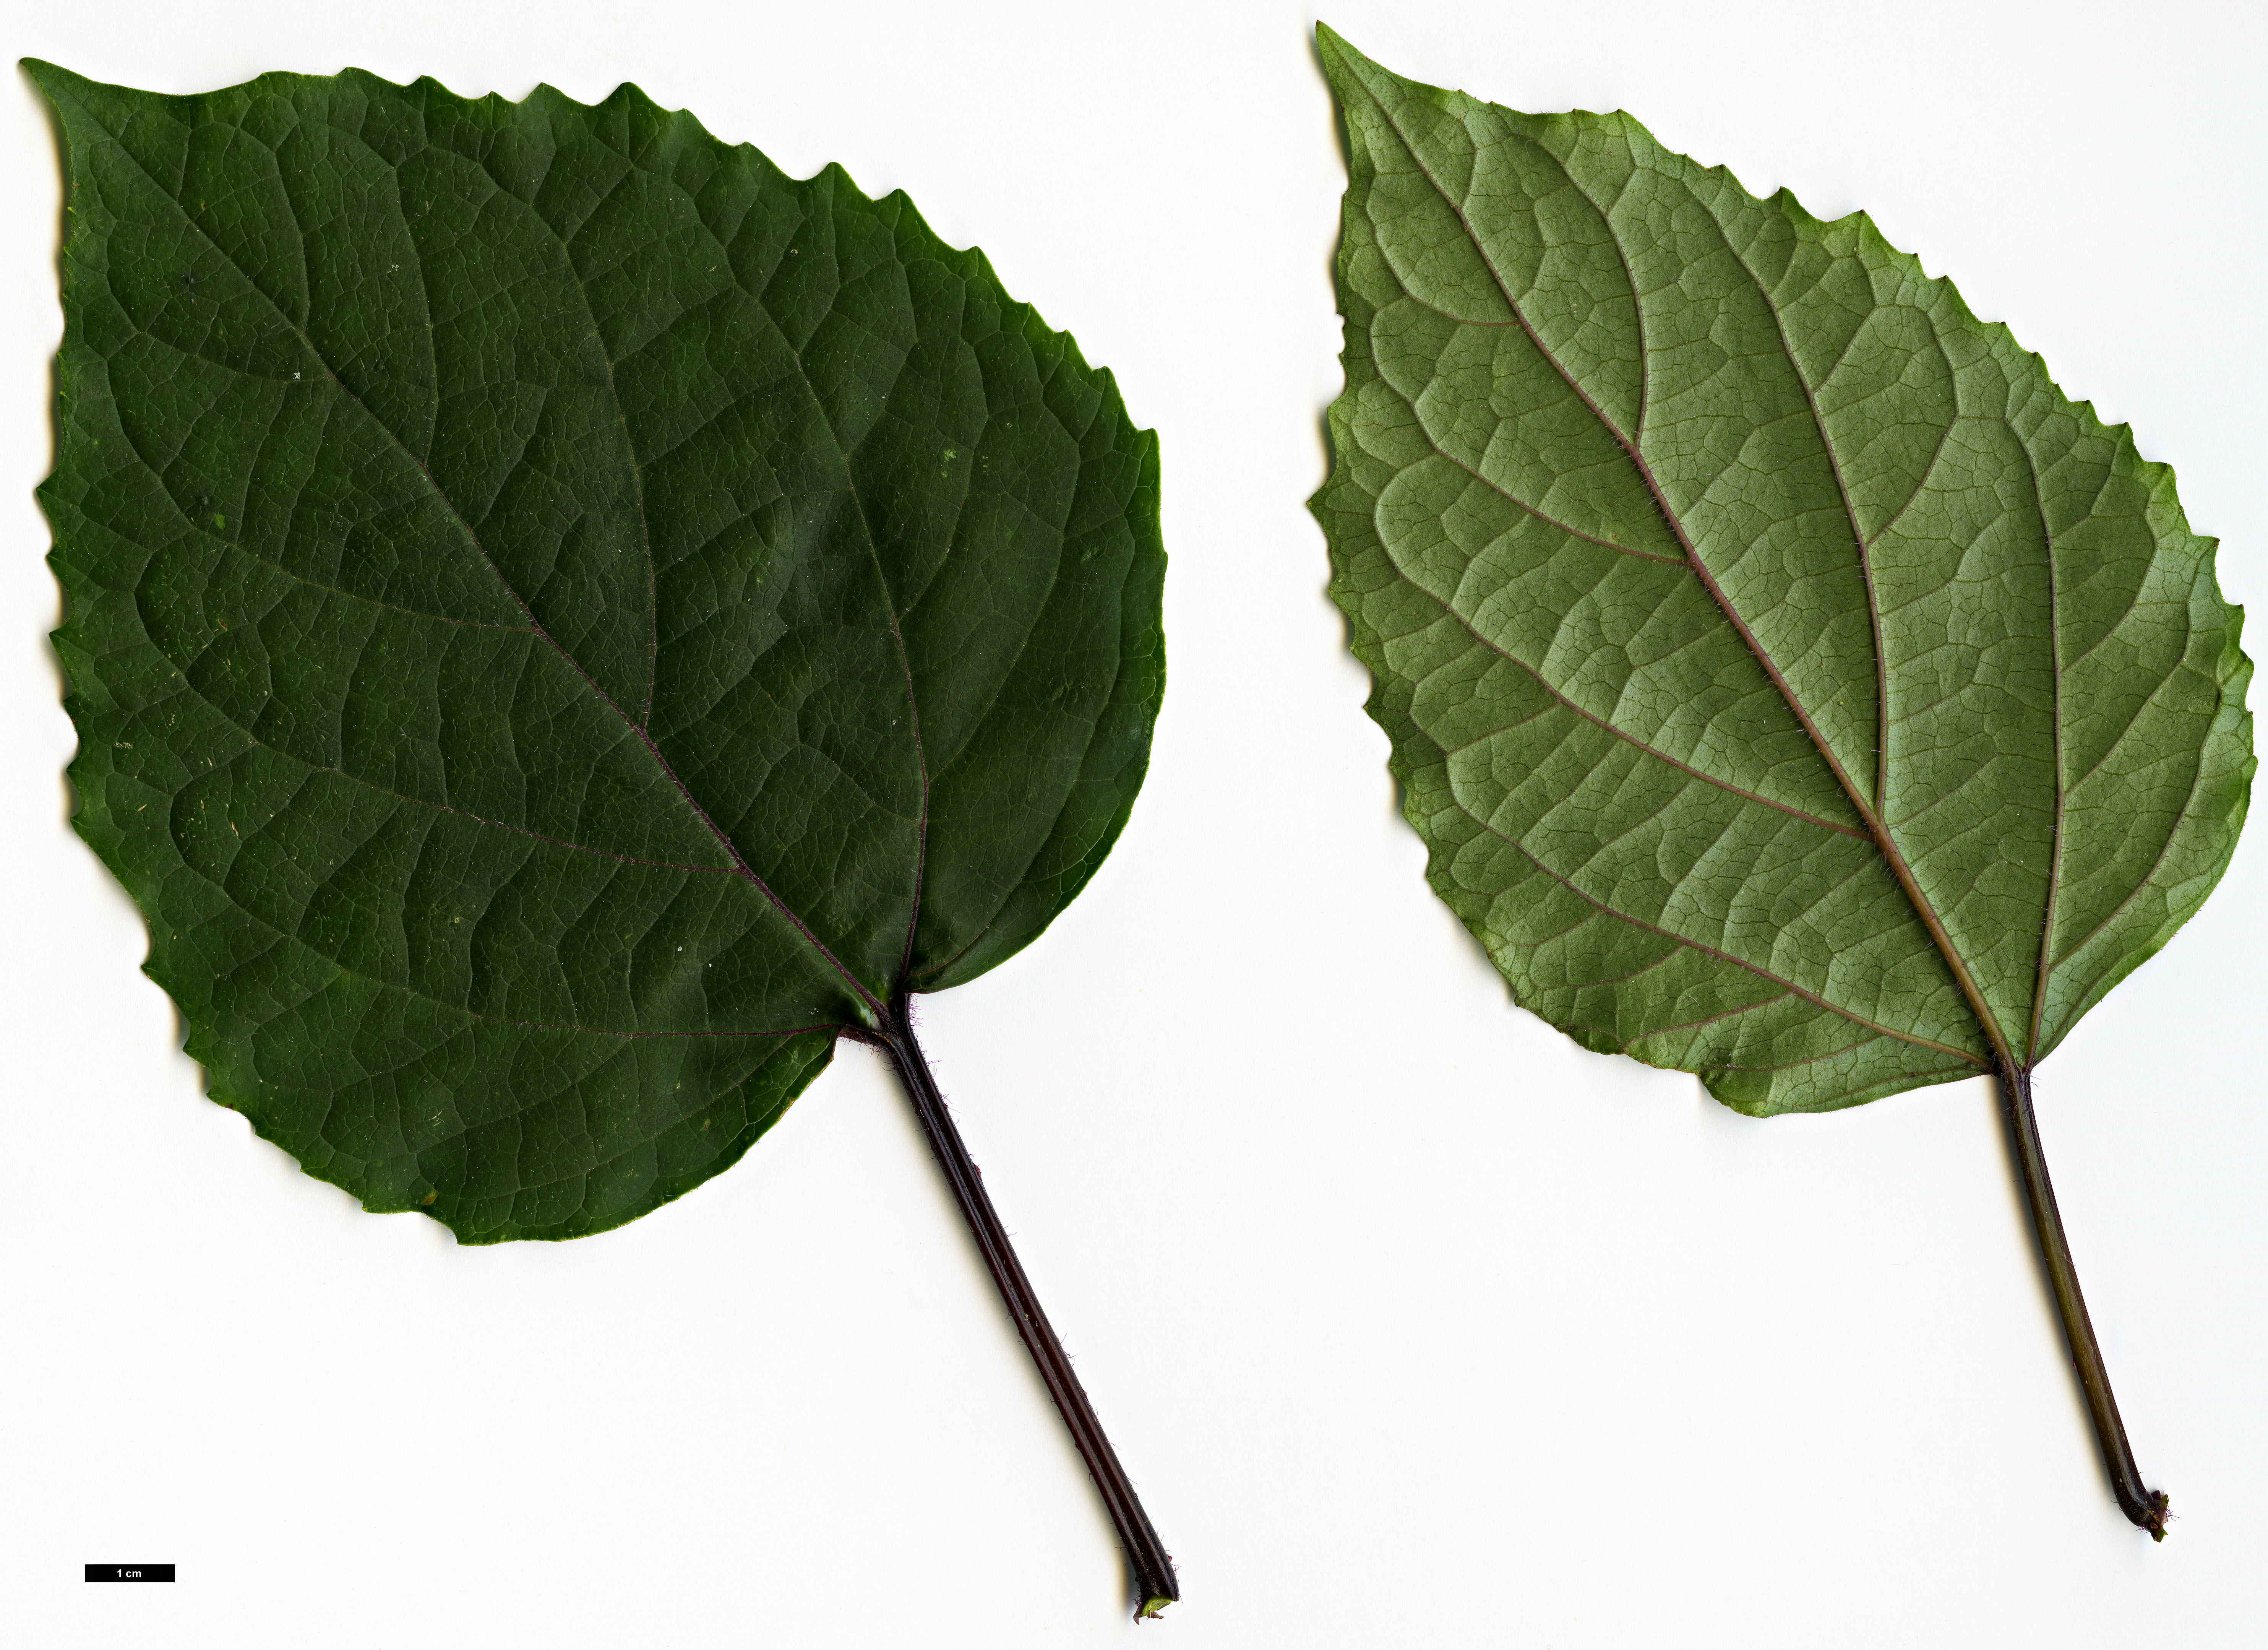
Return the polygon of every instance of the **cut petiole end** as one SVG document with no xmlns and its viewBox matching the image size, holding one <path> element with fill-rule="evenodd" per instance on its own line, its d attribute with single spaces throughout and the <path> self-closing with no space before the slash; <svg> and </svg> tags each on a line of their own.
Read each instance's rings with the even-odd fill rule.
<svg viewBox="0 0 2268 1650">
<path fill-rule="evenodd" d="M 2149 1494 L 2147 1508 L 2143 1516 L 2136 1521 L 2140 1527 L 2147 1530 L 2154 1541 L 2161 1542 L 2165 1539 L 2167 1525 L 2170 1521 L 2169 1495 L 2163 1491 L 2151 1491 Z"/>
<path fill-rule="evenodd" d="M 1147 1551 L 1129 1554 L 1131 1591 L 1138 1602 L 1132 1616 L 1137 1623 L 1159 1617 L 1167 1606 L 1179 1602 L 1181 1595 L 1178 1579 L 1171 1559 L 1156 1539 L 1153 1530 L 1145 1530 Z"/>
</svg>

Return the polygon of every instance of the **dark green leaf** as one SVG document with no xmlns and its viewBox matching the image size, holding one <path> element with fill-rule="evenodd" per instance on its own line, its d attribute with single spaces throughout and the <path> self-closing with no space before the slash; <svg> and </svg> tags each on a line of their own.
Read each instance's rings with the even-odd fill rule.
<svg viewBox="0 0 2268 1650">
<path fill-rule="evenodd" d="M 1855 214 L 1830 224 L 1662 149 L 1625 114 L 1531 116 L 1399 78 L 1322 31 L 1322 55 L 1344 114 L 1351 170 L 1339 262 L 1346 388 L 1330 413 L 1336 468 L 1313 505 L 1331 541 L 1336 582 L 1436 889 L 1488 949 L 1521 1002 L 1590 1047 L 1699 1073 L 1721 1101 L 1751 1114 L 1826 1109 L 1994 1068 L 2026 1072 L 2200 905 L 2230 858 L 2253 772 L 2237 613 L 2219 597 L 2208 541 L 2188 531 L 2168 471 L 2056 388 L 2043 365 Z"/>
<path fill-rule="evenodd" d="M 162 98 L 33 64 L 65 133 L 70 178 L 57 467 L 42 490 L 70 613 L 57 637 L 80 739 L 77 825 L 151 920 L 151 973 L 179 1003 L 215 1098 L 372 1210 L 424 1209 L 468 1241 L 581 1235 L 631 1219 L 731 1165 L 825 1064 L 838 1032 L 868 1033 L 890 999 L 968 981 L 1028 943 L 1079 890 L 1115 841 L 1141 780 L 1162 681 L 1155 439 L 1130 424 L 1111 379 L 1005 292 L 982 256 L 941 245 L 902 195 L 870 202 L 835 167 L 800 183 L 625 87 L 593 108 L 543 88 L 519 105 L 372 77 L 271 76 L 204 97 Z"/>
</svg>

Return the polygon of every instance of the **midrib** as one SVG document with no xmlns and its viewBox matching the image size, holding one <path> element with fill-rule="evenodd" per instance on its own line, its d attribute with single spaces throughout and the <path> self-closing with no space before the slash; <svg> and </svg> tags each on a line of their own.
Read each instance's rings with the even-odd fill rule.
<svg viewBox="0 0 2268 1650">
<path fill-rule="evenodd" d="M 1664 494 L 1636 442 L 1624 435 L 1536 332 L 1474 229 L 1462 204 L 1435 177 L 1384 100 L 1373 92 L 1372 99 L 1415 168 L 1456 217 L 1474 252 L 1529 343 L 1624 451 L 1697 579 L 1766 674 L 1864 824 L 1872 841 L 1949 971 L 1998 1064 L 2014 1070 L 2019 1063 L 1977 982 L 1871 800 L 1852 780 L 1779 669 L 1717 583 Z M 1646 354 L 1644 304 L 1633 285 L 1631 296 L 1641 361 Z M 1783 351 L 1800 383 L 1804 379 L 1783 338 Z M 1572 187 L 1577 187 L 1556 156 L 1551 158 Z M 1611 239 L 1614 226 L 1602 213 L 1602 219 Z"/>
<path fill-rule="evenodd" d="M 305 328 L 293 320 L 224 247 L 216 242 L 94 112 L 74 98 L 73 102 L 91 125 L 108 137 L 113 148 L 128 160 L 150 189 L 205 245 L 239 275 L 246 285 L 298 339 L 345 398 L 360 410 L 417 474 L 511 600 L 526 615 L 531 630 L 565 663 L 646 750 L 665 780 L 699 823 L 718 843 L 734 867 L 791 925 L 807 946 L 849 985 L 859 1001 L 879 1017 L 884 1005 L 748 863 L 676 774 L 652 738 L 596 681 L 575 657 L 542 626 L 526 599 L 506 576 L 428 468 L 390 427 L 339 379 Z"/>
</svg>

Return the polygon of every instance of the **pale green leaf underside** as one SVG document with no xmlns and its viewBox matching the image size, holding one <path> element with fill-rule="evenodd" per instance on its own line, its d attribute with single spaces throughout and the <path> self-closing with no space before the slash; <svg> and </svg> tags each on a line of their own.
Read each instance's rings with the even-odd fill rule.
<svg viewBox="0 0 2268 1650">
<path fill-rule="evenodd" d="M 2189 533 L 2169 472 L 2055 387 L 2043 365 L 1855 214 L 1830 224 L 1662 149 L 1626 114 L 1528 115 L 1396 77 L 1322 30 L 1322 55 L 1344 112 L 1351 162 L 1338 266 L 1347 386 L 1329 413 L 1336 464 L 1313 505 L 1330 541 L 1335 581 L 1437 890 L 1489 950 L 1522 1002 L 1590 1047 L 1699 1073 L 1724 1102 L 1753 1113 L 1830 1109 L 2043 1055 L 2201 904 L 2234 850 L 2253 771 L 2238 612 L 2220 599 L 2209 541 Z"/>
<path fill-rule="evenodd" d="M 734 1162 L 887 998 L 968 981 L 1026 945 L 1075 896 L 1116 838 L 1141 782 L 1162 683 L 1157 444 L 1130 422 L 1112 379 L 1006 291 L 981 254 L 944 246 L 902 195 L 870 201 L 836 167 L 799 181 L 626 86 L 595 107 L 543 87 L 519 105 L 366 76 L 272 76 L 202 97 L 161 97 L 32 64 L 63 130 L 70 169 L 56 469 L 41 490 L 70 607 L 55 637 L 80 737 L 77 825 L 150 917 L 152 975 L 178 1002 L 215 1098 L 372 1209 L 423 1209 L 468 1241 L 575 1236 L 631 1219 Z"/>
</svg>

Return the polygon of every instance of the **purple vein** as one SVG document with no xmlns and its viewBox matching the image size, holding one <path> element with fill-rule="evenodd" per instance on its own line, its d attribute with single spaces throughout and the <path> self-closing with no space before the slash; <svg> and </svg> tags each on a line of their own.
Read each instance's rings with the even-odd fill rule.
<svg viewBox="0 0 2268 1650">
<path fill-rule="evenodd" d="M 649 622 L 648 670 L 644 704 L 636 724 L 642 732 L 651 725 L 658 672 L 659 635 L 658 574 L 651 530 L 646 510 L 643 470 L 615 381 L 615 361 L 608 348 L 570 243 L 531 203 L 521 203 L 559 247 L 575 289 L 581 298 L 594 346 L 605 364 L 608 395 L 621 431 L 637 504 L 642 546 L 644 555 Z M 498 185 L 498 194 L 518 200 Z"/>
<path fill-rule="evenodd" d="M 174 206 L 182 221 L 246 279 L 248 289 L 258 294 L 301 341 L 313 360 L 385 437 L 423 475 L 433 496 L 512 600 L 526 615 L 531 631 L 554 650 L 648 751 L 660 773 L 731 858 L 734 867 L 850 986 L 861 1003 L 879 1016 L 885 1006 L 750 866 L 677 775 L 647 731 L 605 691 L 575 656 L 543 628 L 527 600 L 506 576 L 424 462 L 337 377 L 306 331 L 269 298 L 227 253 L 206 234 L 113 134 L 113 143 L 131 160 L 156 194 Z"/>
<path fill-rule="evenodd" d="M 1913 488 L 1898 507 L 1865 542 L 1861 549 L 1869 549 L 1895 527 L 1907 512 L 1923 495 L 1955 428 L 1969 415 L 1959 410 L 1956 403 L 1956 416 L 1947 424 Z"/>
<path fill-rule="evenodd" d="M 2156 709 L 2158 697 L 2175 679 L 2170 673 L 2155 682 L 2115 738 L 2103 747 L 2100 754 L 2087 770 L 2071 781 L 2069 788 L 2074 792 L 2087 784 L 2107 762 L 2122 750 L 2144 718 Z M 2189 637 L 2184 636 L 2185 652 Z"/>
<path fill-rule="evenodd" d="M 197 696 L 219 717 L 235 726 L 248 743 L 315 772 L 323 773 L 414 806 L 468 820 L 475 823 L 521 835 L 548 844 L 608 858 L 624 864 L 682 872 L 726 875 L 739 874 L 733 867 L 662 861 L 627 855 L 563 838 L 400 792 L 342 769 L 310 762 L 261 740 L 200 692 Z"/>
<path fill-rule="evenodd" d="M 1813 386 L 1798 358 L 1778 305 L 1740 249 L 1733 245 L 1731 233 L 1704 201 L 1703 205 L 1719 231 L 1720 240 L 1748 276 L 1774 323 L 1784 355 L 1805 399 L 1822 451 L 1834 481 L 1856 552 L 1862 587 L 1866 595 L 1873 648 L 1877 704 L 1874 802 L 1876 810 L 1886 808 L 1889 772 L 1889 695 L 1881 604 L 1870 558 L 1870 540 L 1861 530 L 1838 457 L 1824 422 Z"/>
<path fill-rule="evenodd" d="M 2066 966 L 2122 916 L 2141 894 L 2150 888 L 2172 851 L 2178 836 L 2178 829 L 2169 830 L 2148 873 L 2123 897 L 2116 907 L 2058 958 L 2052 966 L 2055 971 Z M 2204 776 L 2206 747 L 2201 744 L 2195 758 L 2192 784 L 2182 815 L 2188 817 L 2188 804 L 2193 802 Z"/>
<path fill-rule="evenodd" d="M 776 1030 L 723 1030 L 640 1031 L 519 1019 L 476 1011 L 399 981 L 385 979 L 354 967 L 240 903 L 235 909 L 280 939 L 320 956 L 343 975 L 366 982 L 380 990 L 397 991 L 473 1020 L 536 1029 L 556 1030 L 624 1040 L 687 1040 L 697 1038 L 780 1038 L 822 1031 L 840 1034 L 848 1028 L 838 1023 L 820 1023 Z M 225 886 L 207 876 L 205 880 L 225 891 Z"/>
<path fill-rule="evenodd" d="M 534 635 L 532 628 L 460 618 L 410 608 L 308 577 L 245 546 L 199 525 L 187 512 L 181 512 L 185 524 L 199 535 L 298 584 L 350 600 L 416 618 L 468 629 L 483 629 L 517 635 Z M 141 458 L 144 466 L 158 473 L 146 458 Z"/>
<path fill-rule="evenodd" d="M 2060 606 L 2054 534 L 2047 521 L 2046 503 L 2029 445 L 2011 428 L 2019 449 L 2023 452 L 2039 512 L 2039 522 L 2048 586 L 2051 677 L 2053 687 L 2052 720 L 2055 789 L 2051 861 L 2049 875 L 2045 913 L 2041 932 L 2033 1006 L 2029 1026 L 2026 1054 L 2036 1060 L 2050 976 L 2066 845 L 2066 809 L 2064 674 L 2060 645 Z"/>
<path fill-rule="evenodd" d="M 539 628 L 538 632 L 583 679 L 602 703 L 608 705 L 646 748 L 661 773 L 732 858 L 736 872 L 747 880 L 850 986 L 861 1001 L 879 1016 L 884 1005 L 747 862 L 726 833 L 723 831 L 676 774 L 646 729 L 634 720 L 605 692 L 573 655 Z M 497 569 L 496 575 L 534 622 L 534 615 Z M 474 539 L 475 545 L 487 560 L 487 551 Z"/>
<path fill-rule="evenodd" d="M 908 709 L 909 726 L 919 783 L 918 813 L 916 823 L 916 852 L 909 917 L 897 976 L 902 982 L 909 968 L 919 925 L 924 881 L 932 781 L 926 758 L 914 675 L 892 588 L 881 562 L 879 541 L 857 482 L 849 452 L 837 437 L 835 442 L 843 465 L 846 489 L 856 511 L 873 565 L 892 639 L 901 662 Z M 805 369 L 800 350 L 790 349 L 808 394 L 832 437 L 836 434 Z"/>
<path fill-rule="evenodd" d="M 163 484 L 164 468 L 143 452 L 132 431 L 126 431 L 123 437 L 137 460 L 160 482 L 160 488 L 186 526 L 194 534 L 309 588 L 325 592 L 349 600 L 424 620 L 467 629 L 486 629 L 510 634 L 535 634 L 532 627 L 506 625 L 486 621 L 472 620 L 404 606 L 309 577 L 202 525 Z M 135 335 L 174 355 L 188 355 L 167 341 L 137 328 Z"/>
<path fill-rule="evenodd" d="M 1836 1058 L 1867 1046 L 1874 1039 L 1861 1038 L 1845 1045 L 1800 1059 L 1786 1061 L 1766 1065 L 1728 1064 L 1714 1069 L 1724 1072 L 1788 1072 L 1802 1066 Z"/>
<path fill-rule="evenodd" d="M 733 1030 L 630 1031 L 561 1022 L 543 1022 L 490 1014 L 459 1006 L 458 1011 L 471 1019 L 538 1029 L 557 1030 L 627 1040 L 688 1040 L 700 1038 L 784 1038 L 819 1032 L 839 1033 L 843 1028 L 838 1023 L 821 1023 L 774 1030 Z M 377 981 L 382 986 L 392 983 Z"/>
<path fill-rule="evenodd" d="M 1837 1058 L 1866 1046 L 1872 1039 L 1863 1038 L 1840 1047 L 1800 1059 L 1779 1062 L 1771 1064 L 1727 1064 L 1716 1069 L 1729 1072 L 1786 1072 L 1803 1066 Z M 1925 1075 L 1944 1068 L 1926 1068 L 1920 1072 L 1900 1072 L 1900 1077 Z M 1856 1090 L 1844 1090 L 1846 1094 Z"/>
<path fill-rule="evenodd" d="M 1898 829 L 1910 829 L 1918 821 L 1944 804 L 1957 798 L 1970 786 L 1991 775 L 1994 764 L 2000 759 L 1996 755 L 1979 762 L 1961 778 L 1937 796 L 1896 821 Z M 1982 822 L 1999 824 L 1988 812 Z M 1971 825 L 1960 834 L 1977 828 Z M 1941 840 L 1938 847 L 1945 845 Z"/>
<path fill-rule="evenodd" d="M 1683 947 L 1673 943 L 1658 956 L 1637 969 L 1615 976 L 1608 976 L 1573 983 L 1566 989 L 1578 991 L 1630 983 L 1674 960 Z M 1585 917 L 1561 932 L 1537 942 L 1531 949 L 1537 949 L 1576 930 L 1595 918 Z"/>
<path fill-rule="evenodd" d="M 1684 1032 L 1694 1032 L 1717 1022 L 1768 1008 L 1788 998 L 1793 992 L 1784 990 L 1771 997 L 1722 1011 L 1691 1020 L 1647 1030 L 1638 1041 L 1646 1042 Z M 1867 1038 L 1851 1046 L 1861 1046 L 1872 1038 Z"/>
<path fill-rule="evenodd" d="M 1422 176 L 1457 217 L 1481 262 L 1539 356 L 1557 372 L 1570 390 L 1622 446 L 1700 582 L 1776 688 L 1873 836 L 1875 845 L 1932 939 L 1990 1045 L 2013 1067 L 2015 1063 L 2009 1043 L 1966 964 L 1875 809 L 1851 778 L 1817 726 L 1770 655 L 1734 607 L 1706 565 L 1636 444 L 1622 433 L 1535 331 L 1479 241 L 1462 207 L 1426 168 L 1389 109 L 1373 99 Z M 1976 1057 L 1946 1048 L 1974 1062 Z"/>
<path fill-rule="evenodd" d="M 1549 516 L 1447 451 L 1426 431 L 1427 444 L 1437 456 L 1547 527 L 1572 538 L 1630 556 L 1675 566 L 1683 566 L 1683 558 L 1631 548 L 1580 530 Z M 1411 409 L 1423 429 L 1425 422 L 1413 405 Z"/>
<path fill-rule="evenodd" d="M 1552 684 L 1538 669 L 1491 639 L 1447 600 L 1403 573 L 1410 586 L 1436 604 L 1480 645 L 1527 673 L 1550 696 L 1570 711 L 1639 752 L 1704 783 L 1778 813 L 1856 839 L 1866 840 L 1865 831 L 1823 818 L 1748 790 L 1692 766 L 1650 745 L 1574 701 Z M 1492 730 L 1482 739 L 1508 731 L 1508 727 Z"/>
<path fill-rule="evenodd" d="M 1617 257 L 1631 301 L 1639 378 L 1637 406 L 1631 435 L 1631 445 L 1641 442 L 1650 395 L 1650 372 L 1646 351 L 1644 313 L 1638 288 L 1625 249 L 1613 230 L 1609 212 L 1541 142 L 1525 132 L 1518 136 L 1543 155 L 1549 163 L 1557 167 L 1574 190 L 1598 215 L 1608 242 Z M 1475 240 L 1474 246 L 1494 276 L 1494 268 Z"/>
<path fill-rule="evenodd" d="M 987 921 L 948 957 L 931 963 L 919 972 L 922 976 L 933 976 L 947 971 L 992 933 L 1008 903 L 1005 895 Z M 1121 651 L 1110 690 L 1103 697 L 1094 730 L 1091 730 L 1087 755 L 1091 755 L 1095 734 L 1110 707 L 1117 703 L 1120 688 L 1135 662 L 1131 656 Z M 1054 839 L 1051 835 L 1035 843 L 1019 876 L 1019 881 L 1028 876 L 1031 867 L 1047 850 Z M 1134 577 L 1138 562 L 1130 559 L 1119 592 L 1123 598 L 1127 586 Z M 1005 691 L 1005 676 L 996 689 L 992 704 L 997 705 L 999 694 Z M 1020 662 L 1030 639 L 1028 631 L 1025 642 L 1020 647 L 1018 658 Z M 1055 578 L 1060 579 L 1062 568 L 1059 557 Z M 909 989 L 913 975 L 907 976 Z M 991 707 L 988 706 L 986 714 L 990 716 Z M 1050 586 L 1050 600 L 1054 586 Z M 1087 758 L 1083 755 L 1082 765 Z"/>
<path fill-rule="evenodd" d="M 1822 1009 L 1880 1035 L 1953 1056 L 1984 1070 L 1992 1063 L 1972 1053 L 1874 1021 L 1753 962 L 1611 907 L 1543 863 L 1521 843 L 1476 816 L 1471 816 L 1484 829 L 1520 851 L 1538 871 L 1605 915 L 1751 973 Z"/>
<path fill-rule="evenodd" d="M 909 969 L 918 931 L 925 873 L 932 780 L 927 762 L 909 649 L 904 639 L 894 594 L 880 559 L 878 541 L 853 475 L 849 453 L 838 442 L 849 492 L 857 511 L 872 560 L 894 645 L 900 659 L 907 701 L 909 726 L 919 782 L 914 873 L 908 921 L 898 970 L 898 980 L 904 980 Z M 801 353 L 793 352 L 800 371 Z"/>
<path fill-rule="evenodd" d="M 932 777 L 926 759 L 914 675 L 895 600 L 880 555 L 879 541 L 858 487 L 850 453 L 829 419 L 799 348 L 791 343 L 759 297 L 741 284 L 739 269 L 727 254 L 719 262 L 731 272 L 728 285 L 750 301 L 771 326 L 792 361 L 812 409 L 835 444 L 844 475 L 846 492 L 857 513 L 873 570 L 889 631 L 902 666 L 919 791 L 913 885 L 898 974 L 900 982 L 907 978 L 918 929 L 925 875 Z M 728 252 L 696 213 L 695 217 L 721 254 Z"/>
</svg>

